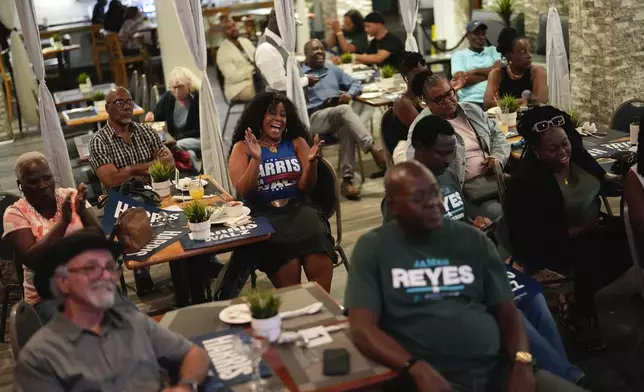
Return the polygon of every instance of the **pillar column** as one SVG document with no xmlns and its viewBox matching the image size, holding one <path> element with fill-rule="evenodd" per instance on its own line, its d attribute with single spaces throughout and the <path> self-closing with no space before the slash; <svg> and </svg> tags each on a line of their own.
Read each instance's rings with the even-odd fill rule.
<svg viewBox="0 0 644 392">
<path fill-rule="evenodd" d="M 581 117 L 603 125 L 609 125 L 611 117 L 615 109 L 626 100 L 641 96 L 644 83 L 644 50 L 641 39 L 641 33 L 644 29 L 644 2 L 637 0 L 572 0 L 569 7 L 570 19 L 571 73 L 571 90 L 573 109 L 581 114 Z"/>
<path fill-rule="evenodd" d="M 453 48 L 465 34 L 465 28 L 471 17 L 471 7 L 470 0 L 434 0 L 434 21 L 436 28 L 436 36 L 438 40 L 445 40 L 447 48 Z"/>
</svg>

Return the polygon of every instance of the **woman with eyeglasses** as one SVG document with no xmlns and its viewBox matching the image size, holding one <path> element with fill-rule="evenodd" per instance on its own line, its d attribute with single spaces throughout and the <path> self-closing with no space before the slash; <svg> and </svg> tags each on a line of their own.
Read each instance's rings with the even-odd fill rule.
<svg viewBox="0 0 644 392">
<path fill-rule="evenodd" d="M 544 269 L 552 270 L 563 273 L 574 272 L 574 296 L 561 296 L 559 313 L 560 321 L 572 332 L 571 336 L 587 350 L 596 351 L 606 347 L 599 336 L 598 321 L 595 312 L 594 297 L 597 291 L 620 276 L 632 265 L 621 218 L 607 216 L 600 211 L 600 195 L 603 190 L 617 185 L 585 149 L 569 115 L 551 105 L 531 109 L 523 115 L 518 130 L 527 143 L 525 155 L 507 186 L 504 209 L 513 255 L 529 274 L 535 274 Z"/>
<path fill-rule="evenodd" d="M 484 98 L 484 109 L 498 106 L 497 100 L 506 95 L 510 95 L 520 100 L 522 104 L 527 104 L 528 100 L 523 95 L 526 91 L 530 93 L 530 101 L 540 104 L 546 103 L 548 99 L 548 89 L 545 69 L 541 66 L 532 64 L 532 50 L 530 41 L 524 37 L 520 37 L 513 28 L 504 28 L 499 35 L 497 50 L 507 62 L 506 66 L 494 69 L 489 73 L 487 86 Z"/>
<path fill-rule="evenodd" d="M 25 153 L 18 157 L 14 165 L 14 170 L 18 187 L 22 195 L 20 199 L 6 209 L 3 218 L 3 240 L 11 246 L 16 253 L 16 258 L 23 265 L 24 277 L 24 300 L 34 306 L 43 323 L 49 321 L 56 311 L 55 303 L 49 300 L 43 301 L 38 295 L 33 284 L 34 260 L 38 260 L 63 237 L 83 228 L 92 228 L 102 233 L 101 225 L 92 212 L 91 207 L 87 201 L 87 187 L 83 184 L 78 185 L 77 189 L 67 188 L 56 188 L 55 180 L 45 156 L 37 151 Z"/>
</svg>

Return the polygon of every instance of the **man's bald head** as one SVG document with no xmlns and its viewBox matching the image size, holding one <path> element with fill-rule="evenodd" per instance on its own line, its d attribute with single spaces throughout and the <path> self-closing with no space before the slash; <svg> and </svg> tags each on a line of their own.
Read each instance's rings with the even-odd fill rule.
<svg viewBox="0 0 644 392">
<path fill-rule="evenodd" d="M 312 39 L 306 43 L 304 47 L 304 51 L 306 58 L 306 62 L 308 66 L 314 69 L 322 68 L 324 65 L 326 56 L 324 46 L 320 40 L 316 39 Z"/>
<path fill-rule="evenodd" d="M 111 89 L 108 93 L 106 97 L 106 102 L 111 102 L 119 98 L 125 97 L 130 98 L 131 98 L 130 92 L 125 87 L 119 86 L 118 87 Z"/>
<path fill-rule="evenodd" d="M 440 227 L 443 221 L 443 208 L 441 191 L 434 176 L 428 168 L 416 161 L 408 161 L 396 165 L 389 170 L 385 178 L 385 190 L 387 203 L 399 225 L 411 232 L 422 232 Z"/>
</svg>

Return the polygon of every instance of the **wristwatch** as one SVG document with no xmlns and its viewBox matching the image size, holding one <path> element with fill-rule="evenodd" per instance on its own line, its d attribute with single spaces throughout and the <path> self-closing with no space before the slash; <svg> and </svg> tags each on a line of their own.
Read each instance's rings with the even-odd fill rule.
<svg viewBox="0 0 644 392">
<path fill-rule="evenodd" d="M 197 392 L 198 390 L 199 382 L 195 380 L 191 379 L 180 379 L 178 383 L 176 384 L 179 386 L 189 386 L 193 392 Z"/>
<path fill-rule="evenodd" d="M 517 351 L 519 352 L 516 352 L 514 362 L 516 362 L 524 364 L 534 364 L 534 360 L 532 354 L 528 352 L 521 351 Z"/>
<path fill-rule="evenodd" d="M 420 360 L 420 359 L 413 357 L 411 357 L 403 366 L 401 373 L 406 374 L 408 374 L 411 367 Z"/>
</svg>

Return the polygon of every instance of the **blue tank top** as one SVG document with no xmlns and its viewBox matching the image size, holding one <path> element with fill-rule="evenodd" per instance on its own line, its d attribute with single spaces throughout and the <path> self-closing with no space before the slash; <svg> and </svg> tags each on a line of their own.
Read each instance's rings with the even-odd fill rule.
<svg viewBox="0 0 644 392">
<path fill-rule="evenodd" d="M 262 161 L 260 165 L 259 172 L 258 186 L 254 192 L 249 196 L 249 200 L 254 202 L 269 203 L 274 200 L 289 198 L 297 196 L 300 191 L 298 187 L 298 181 L 301 175 L 301 165 L 296 153 L 292 140 L 283 140 L 277 147 L 277 151 L 274 153 L 267 148 L 262 146 Z"/>
</svg>

